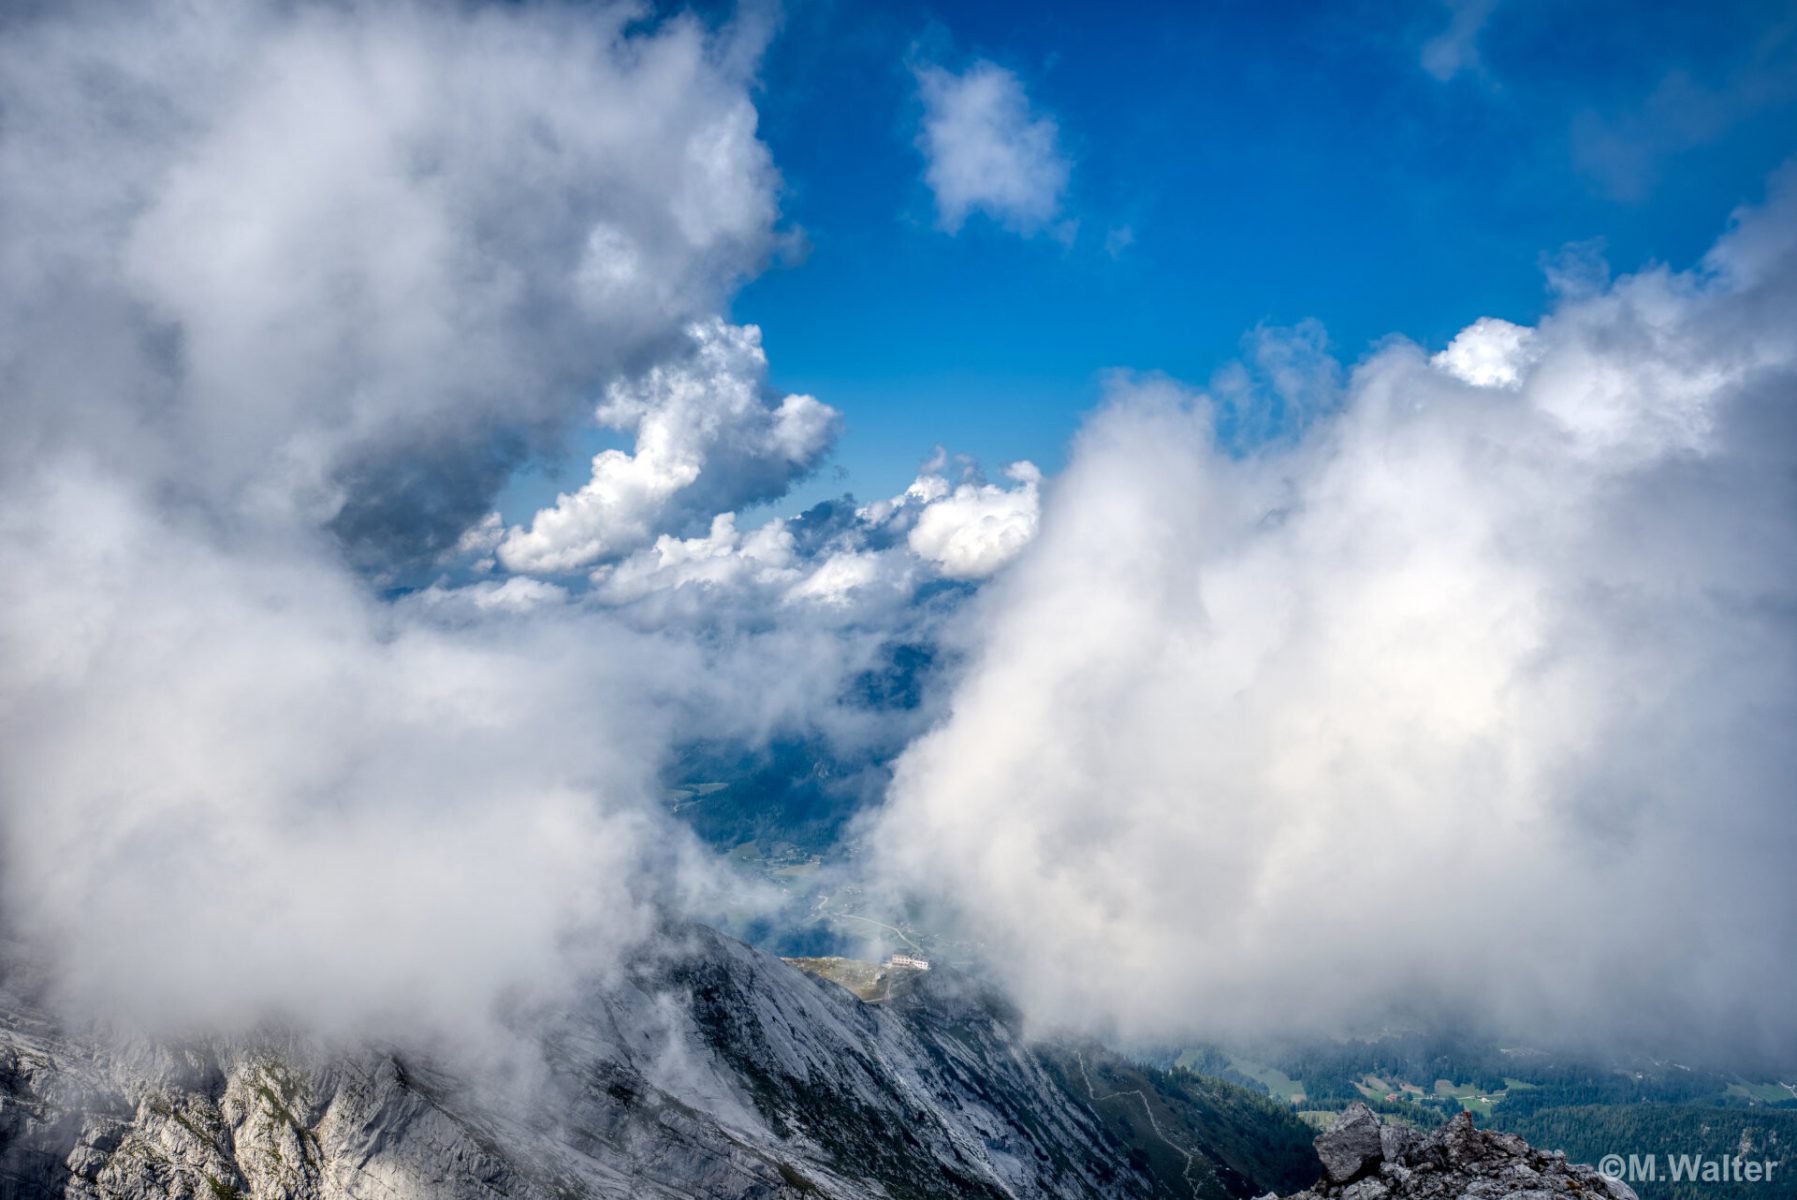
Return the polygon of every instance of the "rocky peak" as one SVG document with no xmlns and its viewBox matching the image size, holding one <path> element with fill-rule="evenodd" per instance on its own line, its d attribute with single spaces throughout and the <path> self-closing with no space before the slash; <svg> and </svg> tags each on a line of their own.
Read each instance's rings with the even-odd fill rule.
<svg viewBox="0 0 1797 1200">
<path fill-rule="evenodd" d="M 1039 1045 L 1025 1041 L 1012 1012 L 975 982 L 935 968 L 875 1005 L 703 927 L 671 928 L 621 977 L 592 983 L 565 1010 L 512 1030 L 526 1088 L 424 1046 L 322 1044 L 287 1031 L 182 1044 L 118 1037 L 113 1030 L 63 1021 L 13 985 L 0 959 L 0 1200 L 822 1200 L 1228 1200 L 1303 1180 L 1305 1131 L 1254 1098 L 1152 1076 L 1093 1047 Z"/>
<path fill-rule="evenodd" d="M 1325 1172 L 1318 1185 L 1287 1200 L 1551 1200 L 1558 1197 L 1577 1197 L 1581 1200 L 1639 1200 L 1633 1189 L 1586 1166 L 1570 1164 L 1562 1153 L 1538 1151 L 1516 1135 L 1477 1129 L 1469 1112 L 1460 1114 L 1429 1135 L 1382 1122 L 1366 1104 L 1355 1103 L 1314 1143 Z"/>
</svg>

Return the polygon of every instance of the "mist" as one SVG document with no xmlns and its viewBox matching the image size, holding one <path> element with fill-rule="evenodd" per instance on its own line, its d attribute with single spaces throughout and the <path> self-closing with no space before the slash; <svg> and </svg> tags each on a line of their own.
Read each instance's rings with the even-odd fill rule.
<svg viewBox="0 0 1797 1200">
<path fill-rule="evenodd" d="M 718 309 L 779 245 L 775 176 L 749 95 L 766 26 L 751 17 L 712 29 L 689 15 L 651 21 L 635 6 L 75 4 L 8 16 L 0 43 L 0 209 L 5 215 L 0 351 L 8 433 L 0 453 L 0 822 L 6 927 L 40 963 L 61 1008 L 166 1032 L 229 1031 L 272 1019 L 343 1035 L 482 1037 L 504 1013 L 554 1006 L 632 958 L 671 916 L 753 913 L 765 899 L 663 814 L 659 774 L 678 741 L 829 729 L 844 679 L 869 668 L 881 640 L 772 618 L 727 637 L 699 636 L 700 618 L 643 622 L 561 580 L 496 576 L 494 497 L 510 472 L 602 416 L 678 462 L 681 476 L 632 512 L 611 553 L 782 489 L 814 465 L 835 435 L 831 410 L 766 394 L 756 330 L 721 323 Z M 738 350 L 708 375 L 708 345 Z"/>
<path fill-rule="evenodd" d="M 975 649 L 943 722 L 901 756 L 888 803 L 869 829 L 887 876 L 981 946 L 1040 1029 L 1080 1028 L 1138 1040 L 1361 1034 L 1424 1022 L 1544 1043 L 1788 1057 L 1797 941 L 1788 877 L 1797 831 L 1790 781 L 1797 759 L 1797 365 L 1797 177 L 1787 168 L 1693 270 L 1561 276 L 1553 309 L 1532 329 L 1484 318 L 1435 357 L 1396 337 L 1342 375 L 1311 327 L 1257 338 L 1289 341 L 1256 395 L 1238 368 L 1204 390 L 1153 376 L 1119 376 L 1045 497 L 1038 536 L 976 602 Z M 1227 434 L 1271 410 L 1284 434 L 1243 447 Z"/>
</svg>

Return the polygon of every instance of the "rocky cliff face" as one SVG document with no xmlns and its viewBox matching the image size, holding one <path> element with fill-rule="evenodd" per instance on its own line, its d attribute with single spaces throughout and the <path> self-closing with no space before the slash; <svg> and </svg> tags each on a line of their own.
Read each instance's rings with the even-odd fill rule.
<svg viewBox="0 0 1797 1200">
<path fill-rule="evenodd" d="M 533 1035 L 535 1070 L 528 1088 L 479 1082 L 397 1049 L 330 1050 L 303 1039 L 281 1036 L 167 1045 L 62 1028 L 16 993 L 0 996 L 0 1200 L 41 1196 L 332 1199 L 343 1197 L 720 1198 L 753 1197 L 1175 1197 L 1249 1195 L 1288 1184 L 1270 1158 L 1229 1158 L 1203 1139 L 1265 1114 L 1192 1103 L 1170 1077 L 1126 1091 L 1117 1081 L 1121 1063 L 1088 1062 L 1096 1048 L 1041 1051 L 1025 1044 L 1001 1004 L 939 971 L 900 1002 L 877 1006 L 709 931 L 691 930 L 669 951 Z"/>
<path fill-rule="evenodd" d="M 875 1004 L 707 930 L 690 929 L 642 966 L 519 1043 L 529 1085 L 449 1071 L 426 1056 L 388 1048 L 337 1049 L 283 1035 L 169 1044 L 61 1027 L 13 988 L 0 983 L 0 1200 L 69 1196 L 131 1200 L 318 1200 L 440 1198 L 718 1200 L 791 1198 L 1223 1200 L 1294 1189 L 1323 1165 L 1323 1179 L 1291 1200 L 1635 1200 L 1630 1189 L 1506 1135 L 1477 1131 L 1465 1117 L 1428 1136 L 1385 1125 L 1356 1105 L 1306 1153 L 1308 1135 L 1289 1113 L 1239 1089 L 1133 1065 L 1091 1045 L 1026 1045 L 1003 1004 L 950 972 L 922 974 L 892 1003 Z"/>
<path fill-rule="evenodd" d="M 1516 1135 L 1478 1130 L 1464 1112 L 1430 1135 L 1382 1123 L 1365 1104 L 1354 1104 L 1315 1143 L 1325 1173 L 1318 1185 L 1287 1200 L 1554 1200 L 1568 1196 L 1588 1200 L 1639 1200 L 1633 1189 L 1588 1167 L 1569 1164 L 1563 1154 L 1538 1151 Z"/>
</svg>

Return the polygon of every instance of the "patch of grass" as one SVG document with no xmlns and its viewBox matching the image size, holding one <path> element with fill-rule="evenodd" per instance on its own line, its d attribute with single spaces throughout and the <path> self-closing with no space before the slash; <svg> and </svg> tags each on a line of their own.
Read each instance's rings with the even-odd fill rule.
<svg viewBox="0 0 1797 1200">
<path fill-rule="evenodd" d="M 1306 1088 L 1302 1081 L 1290 1077 L 1275 1068 L 1229 1055 L 1231 1068 L 1266 1085 L 1272 1095 L 1290 1102 L 1300 1102 L 1306 1098 Z"/>
<path fill-rule="evenodd" d="M 1489 1117 L 1494 1106 L 1504 1098 L 1504 1091 L 1482 1093 L 1472 1084 L 1459 1084 L 1443 1079 L 1437 1079 L 1434 1085 L 1434 1095 L 1455 1100 L 1461 1107 L 1482 1117 Z"/>
<path fill-rule="evenodd" d="M 241 1188 L 209 1175 L 206 1179 L 215 1200 L 241 1200 L 242 1196 Z"/>
</svg>

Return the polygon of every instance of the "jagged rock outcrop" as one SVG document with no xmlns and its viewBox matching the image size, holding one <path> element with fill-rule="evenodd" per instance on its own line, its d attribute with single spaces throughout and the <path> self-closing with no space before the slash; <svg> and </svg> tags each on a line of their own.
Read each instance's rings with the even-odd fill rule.
<svg viewBox="0 0 1797 1200">
<path fill-rule="evenodd" d="M 1315 1143 L 1325 1174 L 1316 1186 L 1287 1200 L 1552 1200 L 1570 1196 L 1585 1200 L 1639 1200 L 1633 1189 L 1586 1166 L 1570 1164 L 1562 1153 L 1538 1151 L 1517 1135 L 1477 1129 L 1470 1114 L 1462 1112 L 1430 1135 L 1382 1123 L 1367 1105 L 1355 1103 Z"/>
<path fill-rule="evenodd" d="M 1382 1158 L 1385 1145 L 1384 1128 L 1368 1107 L 1356 1104 L 1346 1111 L 1327 1133 L 1316 1140 L 1316 1148 L 1328 1183 L 1343 1184 L 1357 1178 Z"/>
<path fill-rule="evenodd" d="M 873 1005 L 709 930 L 691 929 L 663 941 L 640 965 L 519 1043 L 512 1075 L 446 1069 L 440 1056 L 394 1047 L 335 1048 L 290 1035 L 164 1044 L 63 1027 L 0 980 L 0 1200 L 66 1196 L 115 1200 L 292 1200 L 629 1197 L 653 1200 L 1071 1197 L 1165 1200 L 1255 1195 L 1273 1182 L 1265 1172 L 1212 1170 L 1199 1143 L 1175 1153 L 1138 1149 L 1114 1128 L 1118 1113 L 1178 1130 L 1216 1126 L 1216 1118 L 1181 1109 L 1178 1088 L 1144 1098 L 1140 1117 L 1133 1096 L 1097 1101 L 1077 1072 L 1021 1039 L 1011 1014 L 988 995 L 939 971 L 898 1003 Z"/>
</svg>

